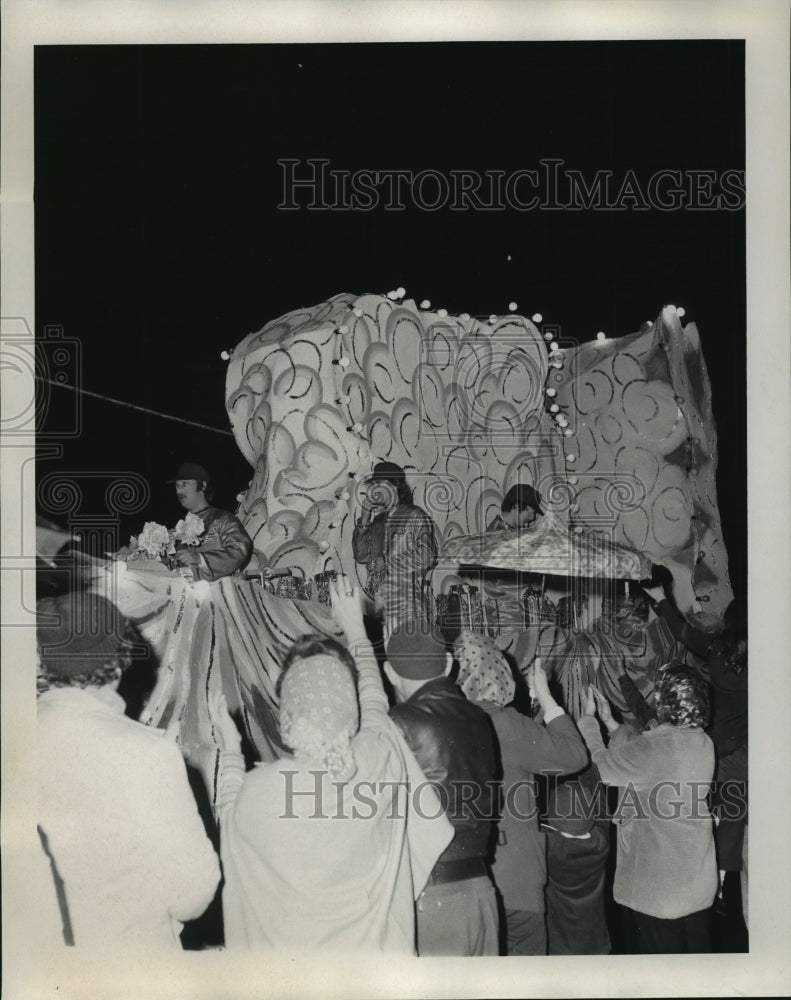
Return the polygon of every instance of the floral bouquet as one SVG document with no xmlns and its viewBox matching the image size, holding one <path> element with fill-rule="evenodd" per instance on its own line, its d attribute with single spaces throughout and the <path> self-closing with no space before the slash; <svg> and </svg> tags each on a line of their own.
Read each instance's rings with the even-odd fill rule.
<svg viewBox="0 0 791 1000">
<path fill-rule="evenodd" d="M 128 561 L 145 559 L 152 560 L 162 560 L 162 558 L 175 552 L 175 544 L 171 537 L 171 532 L 164 526 L 155 522 L 146 522 L 142 531 L 137 536 L 132 535 L 128 545 L 119 550 L 117 554 L 118 558 Z"/>
<path fill-rule="evenodd" d="M 189 546 L 197 546 L 200 542 L 200 536 L 204 534 L 205 527 L 201 518 L 192 512 L 188 512 L 185 518 L 178 521 L 175 527 L 171 532 L 171 538 L 173 545 L 173 549 L 168 551 L 170 555 L 174 551 L 176 542 Z"/>
<path fill-rule="evenodd" d="M 131 536 L 129 545 L 124 547 L 115 555 L 124 561 L 143 560 L 153 560 L 163 562 L 170 566 L 172 557 L 176 552 L 176 545 L 197 546 L 205 529 L 202 519 L 190 511 L 184 519 L 179 520 L 173 530 L 155 522 L 147 522 L 139 535 Z"/>
</svg>

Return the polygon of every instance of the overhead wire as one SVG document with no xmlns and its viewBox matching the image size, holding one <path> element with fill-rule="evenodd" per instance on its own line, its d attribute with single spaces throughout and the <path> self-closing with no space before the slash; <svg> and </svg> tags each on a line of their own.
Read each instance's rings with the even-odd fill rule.
<svg viewBox="0 0 791 1000">
<path fill-rule="evenodd" d="M 234 436 L 232 431 L 227 429 L 221 429 L 195 421 L 189 420 L 149 408 L 117 399 L 79 387 L 74 386 L 67 383 L 54 381 L 40 374 L 35 374 L 37 380 L 59 388 L 71 390 L 73 392 L 158 417 L 228 436 Z"/>
</svg>

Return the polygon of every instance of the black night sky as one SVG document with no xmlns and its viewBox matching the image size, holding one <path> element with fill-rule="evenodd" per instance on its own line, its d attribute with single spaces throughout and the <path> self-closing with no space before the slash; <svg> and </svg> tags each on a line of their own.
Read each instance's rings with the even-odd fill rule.
<svg viewBox="0 0 791 1000">
<path fill-rule="evenodd" d="M 526 316 L 539 312 L 567 337 L 591 340 L 600 329 L 615 337 L 633 332 L 671 302 L 698 325 L 712 384 L 719 439 L 719 502 L 734 588 L 743 593 L 746 582 L 745 221 L 743 210 L 423 211 L 410 202 L 404 211 L 282 211 L 282 158 L 326 158 L 335 170 L 500 170 L 509 174 L 554 157 L 591 180 L 598 170 L 611 170 L 617 181 L 630 169 L 643 182 L 660 170 L 744 170 L 744 44 L 737 41 L 317 45 L 38 47 L 35 71 L 36 333 L 53 324 L 81 345 L 80 381 L 88 390 L 222 429 L 226 427 L 222 351 L 280 314 L 340 292 L 385 292 L 398 286 L 452 312 L 504 313 L 512 299 Z M 165 481 L 181 457 L 200 459 L 214 471 L 220 505 L 229 506 L 251 476 L 233 439 L 85 398 L 80 435 L 62 440 L 62 457 L 39 461 L 39 478 L 52 471 L 136 472 L 151 482 L 151 506 L 124 520 L 122 539 L 149 518 L 172 524 L 181 511 Z M 40 428 L 57 440 L 75 400 L 54 387 Z M 85 486 L 85 514 L 102 513 L 104 483 Z"/>
</svg>

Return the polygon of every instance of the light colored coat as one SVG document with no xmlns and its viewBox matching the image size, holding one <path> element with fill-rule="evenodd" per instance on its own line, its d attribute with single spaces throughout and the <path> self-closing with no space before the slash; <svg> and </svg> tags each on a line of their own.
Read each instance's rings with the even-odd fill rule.
<svg viewBox="0 0 791 1000">
<path fill-rule="evenodd" d="M 107 689 L 50 689 L 38 700 L 38 742 L 39 820 L 62 881 L 76 946 L 124 948 L 179 948 L 182 922 L 199 916 L 211 902 L 220 878 L 219 862 L 199 816 L 180 751 L 162 730 L 153 730 L 125 716 L 123 699 Z"/>
<path fill-rule="evenodd" d="M 333 782 L 316 766 L 287 757 L 275 762 L 260 764 L 245 775 L 242 755 L 225 751 L 221 756 L 217 806 L 225 880 L 223 899 L 226 946 L 306 950 L 325 948 L 415 954 L 415 899 L 419 896 L 436 861 L 454 835 L 434 788 L 425 784 L 425 776 L 388 714 L 388 704 L 371 644 L 363 637 L 349 644 L 357 665 L 360 727 L 351 744 L 357 771 L 348 783 Z"/>
<path fill-rule="evenodd" d="M 713 742 L 702 730 L 663 724 L 643 734 L 624 724 L 615 731 L 608 748 L 604 747 L 597 718 L 586 715 L 577 723 L 603 781 L 622 789 L 614 818 L 618 831 L 618 850 L 613 892 L 615 901 L 634 910 L 657 918 L 674 919 L 703 910 L 712 905 L 718 885 L 712 818 L 705 797 L 714 772 L 715 760 Z"/>
</svg>

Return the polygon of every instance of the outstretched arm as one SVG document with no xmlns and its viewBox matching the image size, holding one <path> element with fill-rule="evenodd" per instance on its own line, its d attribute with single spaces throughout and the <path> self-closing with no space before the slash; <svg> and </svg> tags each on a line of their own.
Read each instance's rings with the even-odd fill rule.
<svg viewBox="0 0 791 1000">
<path fill-rule="evenodd" d="M 564 774 L 571 774 L 583 769 L 588 764 L 588 752 L 576 726 L 569 716 L 563 710 L 547 724 L 543 725 L 520 713 L 516 709 L 512 709 L 513 713 L 512 721 L 517 732 L 525 765 L 532 773 L 550 772 Z"/>
<path fill-rule="evenodd" d="M 624 670 L 618 678 L 619 686 L 628 708 L 642 729 L 646 729 L 657 717 L 656 711 L 645 699 L 632 679 Z"/>
<path fill-rule="evenodd" d="M 524 754 L 531 770 L 537 773 L 548 770 L 572 773 L 585 767 L 588 761 L 587 750 L 575 725 L 555 700 L 550 691 L 547 676 L 539 656 L 527 671 L 527 680 L 530 697 L 537 699 L 543 712 L 544 726 L 514 710 L 514 716 L 524 742 Z"/>
<path fill-rule="evenodd" d="M 642 588 L 651 607 L 657 616 L 662 617 L 666 623 L 674 639 L 681 643 L 692 652 L 701 657 L 708 657 L 713 636 L 696 629 L 689 625 L 670 599 L 665 597 L 661 586 Z"/>
<path fill-rule="evenodd" d="M 586 695 L 583 715 L 578 722 L 578 727 L 589 750 L 592 762 L 597 766 L 603 781 L 613 785 L 641 784 L 646 774 L 646 766 L 652 754 L 652 747 L 649 737 L 644 737 L 630 726 L 620 726 L 610 729 L 611 722 L 602 720 L 614 737 L 610 747 L 605 748 L 596 716 L 597 709 L 601 712 L 607 702 L 595 688 L 589 686 Z"/>
<path fill-rule="evenodd" d="M 241 738 L 237 728 L 230 715 L 225 697 L 221 690 L 213 690 L 208 693 L 208 709 L 213 728 L 213 735 L 218 748 L 219 757 L 215 759 L 216 776 L 204 772 L 204 779 L 209 786 L 213 777 L 216 782 L 216 788 L 209 787 L 209 795 L 213 802 L 215 817 L 221 827 L 226 816 L 230 812 L 243 784 L 245 773 L 244 759 L 241 750 Z"/>
<path fill-rule="evenodd" d="M 360 587 L 353 587 L 349 578 L 341 574 L 329 586 L 334 615 L 345 635 L 348 648 L 354 658 L 358 673 L 358 695 L 360 710 L 360 731 L 367 729 L 379 729 L 388 717 L 388 701 L 384 689 L 378 664 L 364 627 Z"/>
</svg>

